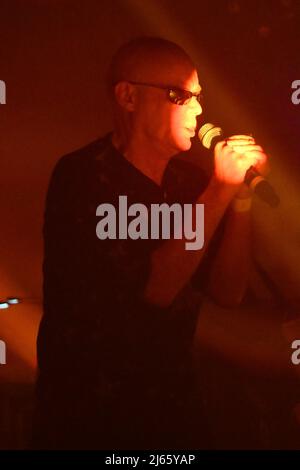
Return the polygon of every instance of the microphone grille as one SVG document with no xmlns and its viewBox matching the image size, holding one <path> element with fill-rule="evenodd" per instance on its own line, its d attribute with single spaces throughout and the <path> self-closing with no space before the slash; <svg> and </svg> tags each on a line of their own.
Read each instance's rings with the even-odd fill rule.
<svg viewBox="0 0 300 470">
<path fill-rule="evenodd" d="M 212 141 L 215 137 L 223 135 L 222 134 L 222 130 L 220 127 L 216 127 L 213 123 L 207 123 L 202 126 L 201 127 L 198 133 L 198 136 L 202 144 L 205 148 L 210 149 L 211 147 Z"/>
</svg>

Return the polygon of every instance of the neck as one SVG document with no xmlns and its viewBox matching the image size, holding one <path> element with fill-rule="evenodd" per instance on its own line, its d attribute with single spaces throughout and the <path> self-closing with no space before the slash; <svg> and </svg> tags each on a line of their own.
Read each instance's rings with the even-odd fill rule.
<svg viewBox="0 0 300 470">
<path fill-rule="evenodd" d="M 144 174 L 151 179 L 158 185 L 160 186 L 167 165 L 172 156 L 170 153 L 165 152 L 161 149 L 159 149 L 151 141 L 139 136 L 137 132 L 133 138 L 133 134 L 130 138 L 119 132 L 115 131 L 113 134 L 112 141 L 113 145 L 120 151 L 127 160 Z"/>
</svg>

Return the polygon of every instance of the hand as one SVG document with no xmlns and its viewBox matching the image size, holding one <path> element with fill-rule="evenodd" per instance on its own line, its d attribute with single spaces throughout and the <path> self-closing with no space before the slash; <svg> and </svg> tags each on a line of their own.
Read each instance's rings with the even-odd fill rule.
<svg viewBox="0 0 300 470">
<path fill-rule="evenodd" d="M 226 143 L 234 149 L 238 153 L 244 154 L 244 149 L 247 151 L 256 152 L 257 161 L 255 165 L 254 165 L 259 173 L 263 176 L 267 176 L 270 170 L 268 158 L 261 146 L 256 145 L 254 138 L 252 136 L 233 136 L 228 139 L 226 139 Z M 252 139 L 254 146 L 253 148 L 247 149 L 240 144 L 240 138 L 243 138 Z"/>
<path fill-rule="evenodd" d="M 218 143 L 215 148 L 215 177 L 220 181 L 229 185 L 236 186 L 237 191 L 242 184 L 243 184 L 246 172 L 250 166 L 255 166 L 260 171 L 267 171 L 267 157 L 261 146 L 257 145 L 253 137 L 244 135 L 237 135 L 231 137 L 225 141 Z"/>
</svg>

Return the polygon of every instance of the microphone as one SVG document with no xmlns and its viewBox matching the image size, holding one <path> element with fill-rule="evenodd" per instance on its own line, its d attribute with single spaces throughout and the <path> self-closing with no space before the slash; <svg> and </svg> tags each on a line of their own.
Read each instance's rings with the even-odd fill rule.
<svg viewBox="0 0 300 470">
<path fill-rule="evenodd" d="M 244 181 L 252 190 L 257 196 L 272 207 L 276 207 L 280 204 L 280 200 L 275 191 L 267 180 L 257 171 L 255 167 L 251 166 L 246 172 Z M 203 146 L 208 149 L 213 149 L 218 142 L 224 140 L 223 133 L 222 129 L 210 123 L 206 123 L 199 129 L 198 136 Z"/>
</svg>

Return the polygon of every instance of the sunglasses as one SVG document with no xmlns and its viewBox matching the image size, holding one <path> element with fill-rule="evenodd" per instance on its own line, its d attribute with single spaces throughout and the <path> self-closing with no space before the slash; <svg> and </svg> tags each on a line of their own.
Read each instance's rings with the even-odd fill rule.
<svg viewBox="0 0 300 470">
<path fill-rule="evenodd" d="M 170 102 L 177 105 L 186 105 L 191 101 L 192 97 L 196 97 L 197 101 L 201 104 L 203 103 L 203 96 L 202 91 L 196 92 L 194 93 L 190 91 L 176 87 L 159 85 L 129 81 L 128 82 L 135 85 L 137 85 L 157 88 L 159 89 L 166 90 L 168 94 L 167 96 Z"/>
</svg>

